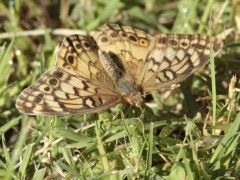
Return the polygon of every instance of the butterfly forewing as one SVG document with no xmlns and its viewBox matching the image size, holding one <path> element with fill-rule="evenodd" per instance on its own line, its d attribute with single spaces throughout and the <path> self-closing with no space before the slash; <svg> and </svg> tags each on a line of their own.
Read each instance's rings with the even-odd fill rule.
<svg viewBox="0 0 240 180">
<path fill-rule="evenodd" d="M 142 86 L 145 91 L 150 91 L 159 90 L 163 87 L 170 86 L 171 84 L 178 83 L 182 81 L 188 77 L 194 71 L 208 62 L 210 57 L 210 43 L 211 41 L 210 36 L 197 34 L 195 35 L 171 34 L 157 34 L 155 38 L 152 49 L 150 51 L 142 70 L 143 74 L 139 80 L 142 82 Z M 217 54 L 222 47 L 222 42 L 216 38 L 212 38 L 212 42 L 214 53 Z"/>
<path fill-rule="evenodd" d="M 110 107 L 120 102 L 121 98 L 115 93 L 103 86 L 99 83 L 88 79 L 79 74 L 75 71 L 69 70 L 65 68 L 59 67 L 55 67 L 47 72 L 42 76 L 32 85 L 23 91 L 17 100 L 16 105 L 19 111 L 29 114 L 40 115 L 48 115 L 71 114 L 81 114 L 100 111 Z"/>
</svg>

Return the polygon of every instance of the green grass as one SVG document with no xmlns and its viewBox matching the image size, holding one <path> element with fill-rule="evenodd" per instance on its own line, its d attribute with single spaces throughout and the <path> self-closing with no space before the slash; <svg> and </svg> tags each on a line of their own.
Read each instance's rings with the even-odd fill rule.
<svg viewBox="0 0 240 180">
<path fill-rule="evenodd" d="M 0 179 L 55 179 L 60 177 L 66 179 L 203 179 L 240 179 L 240 134 L 239 93 L 235 92 L 231 97 L 228 87 L 233 75 L 238 77 L 240 65 L 239 61 L 240 55 L 239 25 L 239 14 L 236 8 L 236 1 L 193 1 L 189 0 L 171 1 L 160 0 L 154 1 L 101 0 L 97 1 L 50 1 L 46 3 L 16 0 L 14 5 L 9 1 L 0 2 L 0 120 L 1 145 L 0 150 Z M 102 24 L 109 22 L 132 26 L 145 30 L 151 34 L 160 33 L 203 33 L 216 35 L 224 41 L 224 50 L 215 58 L 211 57 L 211 62 L 182 83 L 180 88 L 165 92 L 154 93 L 146 98 L 146 102 L 141 109 L 122 104 L 101 113 L 78 116 L 44 117 L 27 116 L 19 113 L 15 107 L 15 100 L 23 89 L 34 82 L 43 73 L 54 65 L 58 43 L 74 29 L 83 34 L 90 33 L 95 30 Z M 238 87 L 238 81 L 233 85 L 233 89 Z"/>
</svg>

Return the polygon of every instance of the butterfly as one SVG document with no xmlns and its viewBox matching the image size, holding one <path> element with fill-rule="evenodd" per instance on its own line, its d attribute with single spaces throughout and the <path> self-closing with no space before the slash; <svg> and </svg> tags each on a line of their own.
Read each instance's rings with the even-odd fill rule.
<svg viewBox="0 0 240 180">
<path fill-rule="evenodd" d="M 184 34 L 157 34 L 152 36 L 141 30 L 131 27 L 114 24 L 104 24 L 92 36 L 72 35 L 65 38 L 58 52 L 55 66 L 40 77 L 34 84 L 22 91 L 16 101 L 16 107 L 20 112 L 33 115 L 54 115 L 77 114 L 84 114 L 102 111 L 111 107 L 121 102 L 126 102 L 139 107 L 143 101 L 146 94 L 155 91 L 159 91 L 184 80 L 199 68 L 207 63 L 210 58 L 210 51 L 211 43 L 215 55 L 222 49 L 222 41 L 214 37 L 202 34 L 194 34 L 190 35 Z"/>
</svg>

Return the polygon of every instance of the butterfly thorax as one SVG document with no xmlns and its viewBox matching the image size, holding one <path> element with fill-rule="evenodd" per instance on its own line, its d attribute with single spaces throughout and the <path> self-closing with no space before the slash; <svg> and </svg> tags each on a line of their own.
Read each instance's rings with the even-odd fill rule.
<svg viewBox="0 0 240 180">
<path fill-rule="evenodd" d="M 124 79 L 124 78 L 125 77 L 121 78 L 119 82 L 117 82 L 117 86 L 116 87 L 119 92 L 123 98 L 125 100 L 131 104 L 132 105 L 136 106 L 140 106 L 143 101 L 143 95 L 141 91 L 139 86 L 135 85 L 134 81 L 129 81 Z M 125 78 L 127 79 L 126 76 Z"/>
<path fill-rule="evenodd" d="M 106 71 L 113 81 L 115 86 L 115 88 L 119 94 L 123 97 L 123 99 L 127 101 L 132 105 L 136 106 L 140 106 L 143 101 L 143 95 L 141 92 L 141 87 L 136 84 L 136 80 L 129 74 L 125 71 L 124 67 L 121 63 L 119 59 L 116 59 L 116 57 L 114 54 L 108 53 L 105 52 L 100 49 L 98 53 L 99 54 L 99 58 L 102 65 Z"/>
</svg>

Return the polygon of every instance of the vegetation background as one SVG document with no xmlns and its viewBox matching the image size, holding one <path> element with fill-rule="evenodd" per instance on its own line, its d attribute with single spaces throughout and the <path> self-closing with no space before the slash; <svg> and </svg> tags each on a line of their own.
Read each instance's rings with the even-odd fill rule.
<svg viewBox="0 0 240 180">
<path fill-rule="evenodd" d="M 240 65 L 240 4 L 239 0 L 142 0 L 63 0 L 43 1 L 3 0 L 0 4 L 0 127 L 1 136 L 0 157 L 0 179 L 7 179 L 137 179 L 240 179 L 240 126 L 238 82 Z M 224 47 L 220 54 L 216 57 L 205 67 L 201 69 L 189 78 L 178 88 L 164 92 L 154 93 L 146 98 L 146 104 L 140 109 L 121 104 L 102 113 L 79 116 L 47 117 L 22 115 L 15 108 L 15 100 L 22 90 L 32 83 L 44 72 L 54 65 L 55 58 L 58 45 L 66 35 L 75 33 L 84 34 L 90 34 L 102 24 L 110 22 L 137 27 L 151 34 L 160 33 L 202 33 L 213 34 L 223 40 Z"/>
</svg>

